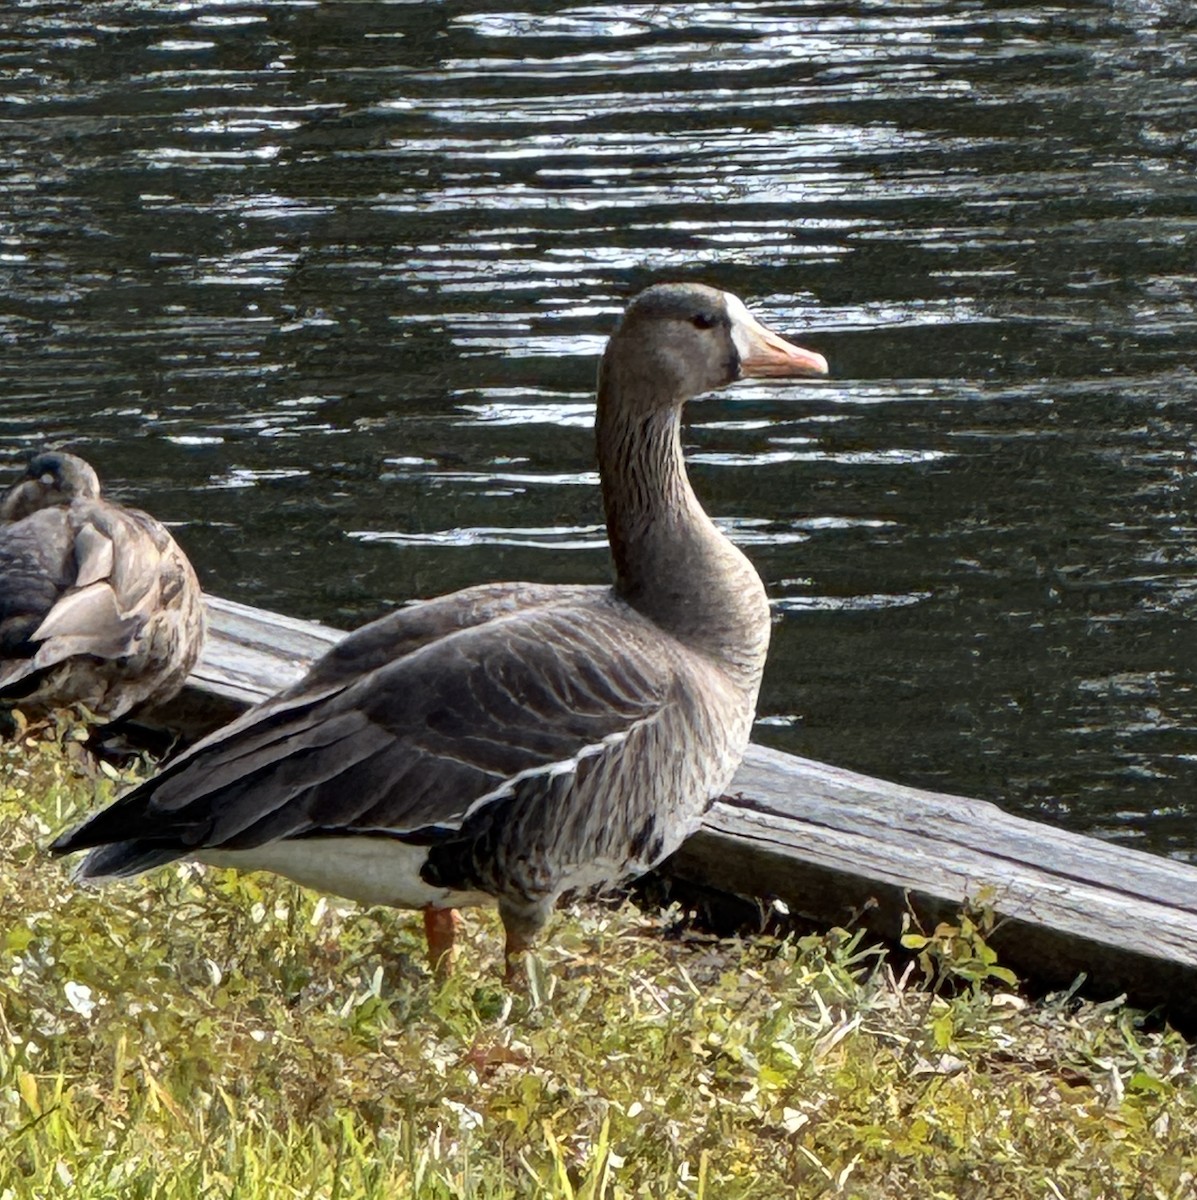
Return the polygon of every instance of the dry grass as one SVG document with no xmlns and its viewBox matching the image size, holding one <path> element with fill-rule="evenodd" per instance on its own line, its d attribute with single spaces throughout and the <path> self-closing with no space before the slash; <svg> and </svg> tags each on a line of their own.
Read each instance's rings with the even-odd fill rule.
<svg viewBox="0 0 1197 1200">
<path fill-rule="evenodd" d="M 664 937 L 668 917 L 580 904 L 558 915 L 526 998 L 501 988 L 499 930 L 490 914 L 467 914 L 467 942 L 457 976 L 441 987 L 425 973 L 416 918 L 321 899 L 279 880 L 178 866 L 106 891 L 80 890 L 38 848 L 77 813 L 111 797 L 118 782 L 87 764 L 69 727 L 0 747 L 0 1200 L 180 1198 L 543 1197 L 897 1197 L 1187 1200 L 1197 1193 L 1197 1059 L 1187 1041 L 1120 1006 L 1024 1001 L 989 960 L 981 933 L 965 921 L 924 948 L 949 988 L 927 991 L 917 970 L 898 980 L 884 959 L 840 931 L 793 941 Z"/>
</svg>

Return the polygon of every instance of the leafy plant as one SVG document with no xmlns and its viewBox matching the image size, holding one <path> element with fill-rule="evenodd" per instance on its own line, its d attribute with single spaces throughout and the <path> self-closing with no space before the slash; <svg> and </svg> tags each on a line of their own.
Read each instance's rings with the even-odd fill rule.
<svg viewBox="0 0 1197 1200">
<path fill-rule="evenodd" d="M 928 933 L 907 931 L 919 960 L 900 975 L 883 953 L 845 930 L 793 939 L 717 939 L 694 930 L 666 940 L 681 915 L 579 904 L 560 913 L 541 952 L 535 995 L 514 995 L 501 987 L 501 930 L 491 913 L 470 911 L 459 971 L 442 986 L 425 971 L 417 919 L 387 910 L 364 911 L 272 878 L 175 865 L 128 884 L 84 891 L 39 850 L 55 831 L 121 785 L 82 753 L 77 726 L 23 730 L 0 748 L 0 1200 L 359 1200 L 411 1197 L 433 1200 L 846 1197 L 864 1200 L 919 1196 L 957 1200 L 1188 1200 L 1197 1190 L 1197 1055 L 1175 1031 L 1149 1029 L 1132 1009 L 1060 998 L 1030 1004 L 991 954 L 984 914 L 966 913 Z"/>
</svg>

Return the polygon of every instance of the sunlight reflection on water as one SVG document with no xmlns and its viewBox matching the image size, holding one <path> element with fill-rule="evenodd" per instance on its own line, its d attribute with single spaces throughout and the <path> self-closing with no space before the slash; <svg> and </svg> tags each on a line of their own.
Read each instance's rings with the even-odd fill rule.
<svg viewBox="0 0 1197 1200">
<path fill-rule="evenodd" d="M 0 16 L 8 122 L 0 147 L 6 190 L 0 232 L 1 468 L 43 443 L 70 444 L 93 458 L 116 492 L 172 521 L 214 593 L 348 625 L 403 599 L 504 576 L 600 582 L 608 575 L 590 441 L 594 360 L 628 295 L 659 276 L 706 279 L 742 293 L 769 323 L 831 359 L 833 378 L 798 390 L 753 383 L 695 405 L 685 436 L 696 484 L 720 523 L 750 550 L 775 598 L 774 651 L 762 698 L 761 734 L 779 746 L 893 778 L 992 798 L 1021 810 L 1195 856 L 1197 690 L 1189 624 L 1197 591 L 1192 485 L 1193 335 L 1197 330 L 1192 105 L 1197 43 L 1192 6 L 1136 0 L 1050 5 L 759 0 L 465 11 L 426 6 L 49 1 Z"/>
</svg>

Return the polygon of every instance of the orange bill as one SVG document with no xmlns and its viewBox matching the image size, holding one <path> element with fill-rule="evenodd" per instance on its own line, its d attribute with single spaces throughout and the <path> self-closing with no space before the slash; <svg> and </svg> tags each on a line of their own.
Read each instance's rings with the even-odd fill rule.
<svg viewBox="0 0 1197 1200">
<path fill-rule="evenodd" d="M 794 345 L 758 322 L 736 298 L 728 296 L 728 310 L 731 321 L 731 334 L 739 355 L 742 377 L 779 377 L 825 375 L 829 372 L 826 359 L 820 354 Z"/>
</svg>

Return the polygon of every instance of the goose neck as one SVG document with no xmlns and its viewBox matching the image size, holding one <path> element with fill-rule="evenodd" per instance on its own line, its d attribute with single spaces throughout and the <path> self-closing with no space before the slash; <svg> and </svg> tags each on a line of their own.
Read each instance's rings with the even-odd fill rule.
<svg viewBox="0 0 1197 1200">
<path fill-rule="evenodd" d="M 647 398 L 620 393 L 608 376 L 600 385 L 596 436 L 608 536 L 614 561 L 617 593 L 627 602 L 683 642 L 711 654 L 749 676 L 759 675 L 768 638 L 769 616 L 763 585 L 749 561 L 714 525 L 695 496 L 687 475 L 681 446 L 681 404 L 649 403 Z"/>
</svg>

